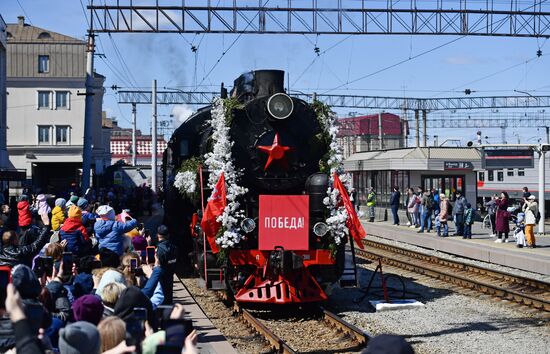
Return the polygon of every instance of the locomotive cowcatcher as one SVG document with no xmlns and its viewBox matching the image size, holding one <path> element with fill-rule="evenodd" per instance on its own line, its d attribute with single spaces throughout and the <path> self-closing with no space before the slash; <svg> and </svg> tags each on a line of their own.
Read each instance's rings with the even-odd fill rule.
<svg viewBox="0 0 550 354">
<path fill-rule="evenodd" d="M 190 161 L 200 161 L 212 148 L 212 106 L 203 107 L 186 120 L 174 133 L 163 156 L 165 203 L 165 222 L 172 231 L 181 250 L 180 259 L 183 269 L 190 266 L 204 279 L 207 287 L 218 289 L 225 288 L 239 303 L 296 304 L 323 301 L 327 299 L 326 288 L 339 280 L 344 268 L 344 242 L 335 247 L 328 242 L 327 209 L 322 200 L 327 196 L 329 175 L 320 171 L 320 163 L 329 150 L 329 144 L 323 136 L 323 130 L 313 106 L 302 100 L 287 95 L 284 90 L 284 72 L 277 70 L 261 70 L 246 73 L 237 78 L 229 95 L 222 85 L 221 97 L 231 102 L 229 110 L 226 114 L 229 127 L 229 136 L 232 142 L 231 153 L 235 167 L 242 172 L 238 183 L 249 191 L 238 200 L 245 217 L 240 220 L 241 241 L 233 247 L 214 254 L 200 227 L 201 212 L 213 190 L 207 188 L 208 172 L 204 166 L 196 168 L 199 187 L 193 196 L 184 194 L 174 187 L 174 180 L 182 165 L 191 166 Z"/>
</svg>

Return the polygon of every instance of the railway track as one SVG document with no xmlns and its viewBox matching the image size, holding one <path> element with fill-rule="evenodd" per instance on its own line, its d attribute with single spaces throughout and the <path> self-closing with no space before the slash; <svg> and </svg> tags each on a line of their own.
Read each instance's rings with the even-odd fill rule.
<svg viewBox="0 0 550 354">
<path fill-rule="evenodd" d="M 289 354 L 304 352 L 303 348 L 299 349 L 295 348 L 281 337 L 272 330 L 265 319 L 261 319 L 262 316 L 256 316 L 253 311 L 239 307 L 235 305 L 234 310 L 239 313 L 241 319 L 245 322 L 255 331 L 264 338 L 274 352 L 278 353 Z M 312 310 L 307 310 L 305 313 L 316 312 L 315 317 L 326 326 L 335 329 L 337 333 L 341 334 L 347 338 L 353 343 L 349 350 L 360 350 L 365 347 L 369 339 L 369 335 L 360 329 L 344 320 L 340 317 L 328 310 L 322 307 L 318 307 Z M 278 321 L 285 321 L 285 319 L 281 319 Z M 297 323 L 291 319 L 292 323 Z"/>
<path fill-rule="evenodd" d="M 370 240 L 363 240 L 363 244 L 367 247 L 363 250 L 355 249 L 356 255 L 361 258 L 372 260 L 377 260 L 381 258 L 383 263 L 444 281 L 466 288 L 474 290 L 497 297 L 520 303 L 535 308 L 550 311 L 550 283 L 535 280 L 491 269 L 464 263 L 459 261 L 444 259 L 397 246 L 385 244 Z"/>
</svg>

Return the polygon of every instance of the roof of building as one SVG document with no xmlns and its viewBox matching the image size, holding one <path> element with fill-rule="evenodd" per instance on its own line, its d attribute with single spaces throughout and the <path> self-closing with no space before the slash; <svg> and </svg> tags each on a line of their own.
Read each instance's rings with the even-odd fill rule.
<svg viewBox="0 0 550 354">
<path fill-rule="evenodd" d="M 377 114 L 368 115 L 346 118 L 338 118 L 339 130 L 339 136 L 368 135 L 378 135 L 379 115 Z M 401 135 L 403 130 L 403 122 L 399 116 L 391 113 L 381 113 L 382 127 L 382 131 L 383 135 Z"/>
<path fill-rule="evenodd" d="M 468 161 L 474 163 L 475 168 L 480 167 L 481 161 L 481 154 L 480 150 L 474 147 L 457 148 L 443 147 L 420 147 L 418 148 L 408 148 L 366 152 L 356 153 L 347 158 L 344 162 L 345 169 L 349 171 L 357 169 L 360 162 L 362 170 L 375 169 L 418 169 L 429 168 L 431 161 Z"/>
<path fill-rule="evenodd" d="M 24 22 L 24 17 L 18 17 L 19 22 L 15 24 L 7 24 L 8 40 L 9 43 L 47 43 L 58 42 L 78 44 L 86 44 L 86 42 L 79 39 L 58 33 L 53 31 L 30 25 Z"/>
</svg>

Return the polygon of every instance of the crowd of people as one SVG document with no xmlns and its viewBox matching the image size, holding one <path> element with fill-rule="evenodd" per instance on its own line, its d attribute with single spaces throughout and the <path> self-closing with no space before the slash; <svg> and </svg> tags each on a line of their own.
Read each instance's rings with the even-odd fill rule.
<svg viewBox="0 0 550 354">
<path fill-rule="evenodd" d="M 163 225 L 158 226 L 155 235 L 138 222 L 118 197 L 122 195 L 113 190 L 97 194 L 90 190 L 80 197 L 73 192 L 70 198 L 50 198 L 42 194 L 31 197 L 21 195 L 15 205 L 2 204 L 0 218 L 1 243 L 0 256 L 0 305 L 6 305 L 0 312 L 0 352 L 73 354 L 78 353 L 99 354 L 177 352 L 191 354 L 196 352 L 197 335 L 180 304 L 172 304 L 173 276 L 176 269 L 177 248 L 171 243 L 169 230 Z"/>
<path fill-rule="evenodd" d="M 416 229 L 418 233 L 429 233 L 434 229 L 438 237 L 449 237 L 449 222 L 454 223 L 455 233 L 450 236 L 460 236 L 465 239 L 472 239 L 472 227 L 479 215 L 476 210 L 460 191 L 455 191 L 453 195 L 454 199 L 452 203 L 447 195 L 434 189 L 424 190 L 420 185 L 416 189 L 408 187 L 404 199 L 402 196 L 398 186 L 393 188 L 389 202 L 393 221 L 393 225 L 400 225 L 399 210 L 402 206 L 406 210 L 407 226 Z M 495 243 L 508 242 L 511 230 L 512 212 L 519 211 L 514 231 L 516 235 L 520 230 L 525 236 L 525 242 L 517 242 L 518 247 L 525 247 L 536 248 L 534 232 L 534 226 L 539 223 L 540 216 L 535 196 L 524 186 L 520 210 L 511 206 L 510 199 L 507 192 L 503 191 L 500 195 L 495 194 L 492 198 L 484 203 L 489 217 L 491 229 L 490 237 L 496 237 Z M 376 194 L 372 186 L 368 191 L 368 199 L 373 209 L 376 204 Z M 369 211 L 369 221 L 374 221 L 374 211 Z"/>
</svg>

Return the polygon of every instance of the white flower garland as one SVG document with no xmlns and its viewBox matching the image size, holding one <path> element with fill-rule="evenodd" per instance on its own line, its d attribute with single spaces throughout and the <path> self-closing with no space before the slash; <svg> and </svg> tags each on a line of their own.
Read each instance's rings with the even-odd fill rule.
<svg viewBox="0 0 550 354">
<path fill-rule="evenodd" d="M 197 188 L 197 173 L 194 171 L 185 171 L 181 172 L 178 172 L 176 176 L 174 181 L 174 185 L 182 194 L 193 195 Z"/>
<path fill-rule="evenodd" d="M 329 180 L 329 185 L 327 191 L 327 196 L 323 201 L 329 211 L 330 215 L 326 220 L 329 230 L 327 234 L 332 237 L 336 245 L 340 245 L 349 233 L 349 229 L 346 225 L 348 214 L 345 208 L 341 203 L 341 199 L 339 191 L 333 187 L 334 183 L 333 173 L 337 172 L 344 186 L 348 189 L 351 181 L 351 176 L 347 174 L 343 174 L 343 155 L 341 147 L 337 141 L 338 127 L 336 123 L 337 116 L 331 110 L 329 114 L 322 114 L 318 117 L 325 132 L 330 137 L 329 152 L 329 156 L 327 163 L 330 169 Z"/>
<path fill-rule="evenodd" d="M 223 233 L 216 239 L 216 243 L 223 248 L 235 247 L 241 240 L 242 236 L 240 233 L 239 220 L 245 217 L 245 212 L 241 209 L 237 198 L 248 192 L 248 189 L 238 185 L 237 181 L 241 174 L 241 171 L 236 170 L 234 166 L 231 154 L 231 149 L 234 143 L 230 140 L 229 131 L 229 127 L 226 121 L 224 100 L 220 98 L 215 98 L 212 105 L 210 123 L 213 129 L 212 140 L 214 141 L 213 150 L 205 155 L 205 164 L 210 172 L 208 186 L 213 190 L 222 172 L 224 173 L 227 192 L 227 204 L 222 215 L 217 218 L 217 222 L 221 222 L 223 229 Z"/>
</svg>

